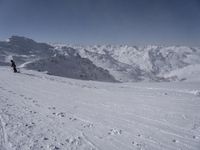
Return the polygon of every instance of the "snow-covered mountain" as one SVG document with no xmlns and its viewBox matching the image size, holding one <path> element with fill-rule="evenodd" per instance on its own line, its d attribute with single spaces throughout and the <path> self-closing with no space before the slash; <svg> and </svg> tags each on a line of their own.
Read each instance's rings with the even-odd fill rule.
<svg viewBox="0 0 200 150">
<path fill-rule="evenodd" d="M 6 41 L 1 41 L 0 44 L 0 58 L 1 56 L 0 62 L 3 63 L 9 64 L 10 63 L 10 59 L 14 59 L 16 61 L 17 65 L 21 65 L 21 64 L 37 60 L 43 58 L 49 57 L 53 55 L 54 53 L 53 49 L 55 48 L 45 43 L 40 43 L 36 42 L 31 39 L 23 37 L 15 36 L 13 36 Z"/>
<path fill-rule="evenodd" d="M 170 74 L 170 72 L 175 72 L 175 70 L 179 70 L 185 68 L 185 69 L 189 66 L 191 67 L 200 64 L 200 48 L 180 46 L 150 46 L 142 47 L 122 45 L 117 46 L 111 45 L 82 46 L 78 46 L 68 45 L 68 47 L 72 47 L 77 50 L 77 51 L 82 57 L 90 59 L 93 63 L 100 67 L 107 69 L 116 79 L 123 82 L 130 81 L 140 81 L 144 80 L 153 81 L 181 81 L 186 80 L 192 78 L 192 76 L 188 76 L 183 79 L 180 73 L 178 74 Z M 62 50 L 64 46 L 57 45 L 56 48 Z M 194 70 L 196 74 L 200 73 L 198 70 Z"/>
<path fill-rule="evenodd" d="M 67 54 L 63 55 L 58 52 L 57 51 L 54 47 L 44 43 L 39 43 L 32 40 L 24 37 L 12 36 L 8 41 L 2 42 L 0 44 L 0 49 L 1 55 L 0 53 L 1 60 L 0 65 L 8 65 L 10 60 L 14 59 L 19 67 L 25 67 L 29 69 L 32 69 L 40 71 L 45 71 L 49 74 L 78 79 L 91 80 L 101 81 L 116 82 L 115 78 L 106 70 L 93 64 L 90 60 L 86 58 L 82 58 L 81 56 L 74 53 L 76 51 L 72 48 L 68 48 L 67 50 Z"/>
<path fill-rule="evenodd" d="M 12 36 L 9 40 L 0 42 L 0 52 L 1 50 L 0 59 L 0 65 L 8 65 L 12 56 L 19 66 L 42 71 L 46 71 L 50 74 L 73 78 L 88 80 L 109 81 L 113 82 L 118 81 L 124 82 L 143 81 L 188 81 L 193 78 L 198 79 L 199 69 L 197 69 L 200 63 L 200 48 L 196 47 L 176 46 L 143 46 L 113 45 L 103 45 L 81 46 L 62 44 L 51 44 L 39 43 L 24 37 Z M 184 76 L 185 72 L 190 72 L 193 67 L 192 74 L 188 74 Z"/>
<path fill-rule="evenodd" d="M 60 76 L 65 77 L 73 78 L 77 79 L 90 80 L 114 82 L 116 81 L 115 78 L 110 75 L 108 71 L 94 65 L 89 59 L 83 58 L 82 58 L 78 55 L 68 55 L 68 56 L 57 54 L 56 56 L 47 58 L 45 59 L 41 59 L 37 61 L 30 63 L 26 65 L 27 68 L 42 71 L 48 71 L 48 74 Z"/>
</svg>

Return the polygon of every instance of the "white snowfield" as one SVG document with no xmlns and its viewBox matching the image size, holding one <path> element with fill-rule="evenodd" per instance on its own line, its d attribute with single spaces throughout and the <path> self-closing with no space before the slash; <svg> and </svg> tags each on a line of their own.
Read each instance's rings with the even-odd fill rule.
<svg viewBox="0 0 200 150">
<path fill-rule="evenodd" d="M 8 67 L 0 67 L 0 150 L 135 150 L 200 150 L 200 82 L 158 83 L 108 83 L 76 80 L 59 77 L 51 76 L 34 71 L 21 70 L 21 73 L 13 73 Z"/>
</svg>

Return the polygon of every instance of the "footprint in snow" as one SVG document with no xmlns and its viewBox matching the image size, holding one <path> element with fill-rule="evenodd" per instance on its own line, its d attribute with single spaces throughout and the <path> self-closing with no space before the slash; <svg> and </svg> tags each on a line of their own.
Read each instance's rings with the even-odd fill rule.
<svg viewBox="0 0 200 150">
<path fill-rule="evenodd" d="M 143 135 L 139 134 L 136 136 L 140 137 Z"/>
<path fill-rule="evenodd" d="M 25 124 L 25 127 L 30 128 L 34 128 L 32 127 L 36 124 L 33 122 L 29 124 Z"/>
<path fill-rule="evenodd" d="M 78 120 L 76 119 L 78 118 L 74 118 L 70 117 L 69 120 L 74 121 Z"/>
<path fill-rule="evenodd" d="M 43 140 L 45 141 L 50 140 L 46 137 L 44 137 Z"/>
<path fill-rule="evenodd" d="M 32 101 L 36 106 L 40 107 L 40 105 L 39 105 L 37 100 L 32 100 Z"/>
<path fill-rule="evenodd" d="M 31 101 L 34 103 L 37 103 L 37 101 L 35 100 Z"/>
<path fill-rule="evenodd" d="M 69 138 L 65 140 L 67 143 L 67 144 L 79 146 L 83 144 L 82 143 L 83 139 L 79 136 L 77 137 Z"/>
<path fill-rule="evenodd" d="M 49 110 L 55 110 L 57 108 L 55 107 L 48 107 Z"/>
<path fill-rule="evenodd" d="M 60 117 L 65 117 L 67 115 L 63 112 L 58 113 L 56 115 Z"/>
<path fill-rule="evenodd" d="M 16 94 L 16 93 L 10 90 L 8 92 L 12 94 Z"/>
<path fill-rule="evenodd" d="M 6 104 L 6 106 L 10 107 L 14 105 L 11 104 Z"/>
<path fill-rule="evenodd" d="M 80 124 L 84 127 L 82 128 L 92 128 L 94 125 L 90 123 L 88 124 Z"/>
<path fill-rule="evenodd" d="M 38 112 L 32 111 L 28 111 L 32 114 L 36 114 Z"/>
<path fill-rule="evenodd" d="M 28 100 L 28 97 L 24 97 L 25 100 Z"/>
<path fill-rule="evenodd" d="M 67 115 L 63 112 L 58 112 L 60 113 L 53 112 L 52 114 L 57 116 L 60 117 L 65 117 Z"/>
<path fill-rule="evenodd" d="M 22 94 L 20 94 L 21 97 L 26 97 Z"/>
<path fill-rule="evenodd" d="M 175 139 L 172 140 L 173 143 L 177 143 L 178 141 Z"/>
<path fill-rule="evenodd" d="M 18 96 L 22 97 L 26 100 L 30 100 L 30 98 L 25 96 L 26 95 L 21 94 Z M 15 93 L 13 92 L 13 94 L 17 94 Z M 11 91 L 11 93 L 12 93 L 12 92 Z"/>
<path fill-rule="evenodd" d="M 199 139 L 199 137 L 194 135 L 192 138 L 195 139 Z"/>
<path fill-rule="evenodd" d="M 111 130 L 107 133 L 110 135 L 121 135 L 122 134 L 122 130 L 118 129 L 109 129 Z"/>
<path fill-rule="evenodd" d="M 38 104 L 34 104 L 38 107 L 40 107 L 40 105 Z"/>
<path fill-rule="evenodd" d="M 137 148 L 142 149 L 143 146 L 144 148 L 144 144 L 137 143 L 134 141 L 132 141 L 132 145 L 136 146 Z"/>
<path fill-rule="evenodd" d="M 61 149 L 57 146 L 53 145 L 49 145 L 48 148 L 51 150 L 59 150 Z"/>
</svg>

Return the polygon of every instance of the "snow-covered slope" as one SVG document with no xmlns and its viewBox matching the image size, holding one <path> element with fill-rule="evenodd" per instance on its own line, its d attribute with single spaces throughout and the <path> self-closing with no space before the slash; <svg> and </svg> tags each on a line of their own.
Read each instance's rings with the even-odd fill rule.
<svg viewBox="0 0 200 150">
<path fill-rule="evenodd" d="M 188 81 L 186 82 L 194 81 L 192 82 L 199 81 L 200 81 L 200 64 L 195 64 L 197 65 L 190 65 L 186 67 L 172 71 L 168 74 L 165 75 L 165 77 L 175 77 L 182 81 Z"/>
<path fill-rule="evenodd" d="M 86 81 L 76 80 L 53 76 L 34 71 L 22 70 L 20 74 L 14 73 L 8 67 L 0 67 L 0 150 L 64 150 L 68 149 L 87 150 L 136 150 L 140 149 L 151 150 L 199 150 L 200 146 L 200 86 L 199 82 L 189 83 L 185 82 L 163 83 L 109 83 Z"/>
<path fill-rule="evenodd" d="M 39 43 L 27 38 L 23 37 L 16 36 L 12 36 L 9 40 L 10 41 L 0 42 L 0 58 L 1 58 L 0 62 L 0 66 L 9 65 L 11 59 L 13 59 L 20 68 L 24 67 L 27 68 L 36 70 L 45 71 L 49 74 L 72 78 L 88 80 L 115 82 L 117 81 L 108 71 L 100 67 L 98 67 L 94 64 L 87 58 L 83 58 L 73 52 L 77 51 L 72 48 L 67 48 L 67 55 L 64 55 L 59 52 L 53 47 L 47 44 L 43 43 Z"/>
<path fill-rule="evenodd" d="M 80 56 L 70 56 L 56 55 L 56 56 L 44 59 L 43 59 L 27 64 L 26 67 L 27 68 L 35 70 L 43 71 L 47 71 L 48 73 L 49 74 L 54 75 L 71 78 L 77 79 L 88 80 L 102 81 L 113 82 L 117 82 L 114 77 L 110 75 L 108 71 L 94 65 L 90 60 L 85 58 L 81 58 Z"/>
</svg>

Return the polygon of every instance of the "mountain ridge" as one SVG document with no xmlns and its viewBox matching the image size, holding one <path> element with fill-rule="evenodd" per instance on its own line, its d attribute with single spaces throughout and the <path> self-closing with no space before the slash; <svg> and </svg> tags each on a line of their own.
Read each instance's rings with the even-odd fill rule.
<svg viewBox="0 0 200 150">
<path fill-rule="evenodd" d="M 195 68 L 197 72 L 195 74 L 199 73 L 197 67 L 200 62 L 200 48 L 196 47 L 176 46 L 158 46 L 154 45 L 144 46 L 115 45 L 99 45 L 81 46 L 66 44 L 49 44 L 37 42 L 28 38 L 16 36 L 12 36 L 8 41 L 0 41 L 1 60 L 0 65 L 8 65 L 9 61 L 8 60 L 12 58 L 16 61 L 17 65 L 32 69 L 49 72 L 49 74 L 73 78 L 74 75 L 75 78 L 87 80 L 107 81 L 116 82 L 114 81 L 127 82 L 152 81 L 183 81 L 182 75 L 179 73 L 175 74 L 176 70 L 180 70 L 184 68 Z M 77 70 L 70 75 L 69 71 L 62 71 L 70 68 Z M 56 64 L 51 63 L 55 60 L 61 64 L 56 67 Z M 59 59 L 61 56 L 66 58 L 65 62 Z M 87 60 L 87 64 L 84 64 L 85 60 Z M 53 67 L 56 71 L 51 70 Z M 69 62 L 72 66 L 68 66 Z M 58 66 L 61 70 L 57 70 Z M 196 64 L 197 66 L 191 67 Z M 82 76 L 88 76 L 83 78 Z M 187 78 L 191 78 L 188 75 Z M 183 80 L 187 82 L 187 79 Z"/>
</svg>

